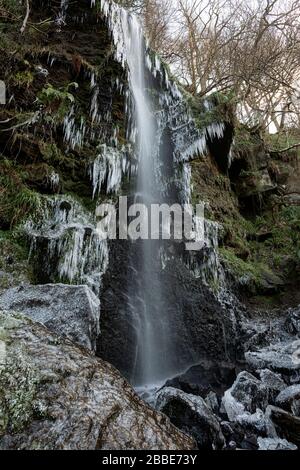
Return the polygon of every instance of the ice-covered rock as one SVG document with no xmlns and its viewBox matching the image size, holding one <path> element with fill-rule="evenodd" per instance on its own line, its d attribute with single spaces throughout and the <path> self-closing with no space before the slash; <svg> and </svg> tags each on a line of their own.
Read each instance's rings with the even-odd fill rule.
<svg viewBox="0 0 300 470">
<path fill-rule="evenodd" d="M 255 413 L 256 409 L 259 408 L 264 410 L 267 407 L 269 398 L 269 391 L 266 385 L 247 371 L 243 371 L 238 375 L 236 380 L 230 389 L 226 391 L 222 400 L 222 406 L 226 412 L 230 421 L 235 421 L 239 415 L 243 415 L 245 411 L 251 413 Z"/>
<path fill-rule="evenodd" d="M 170 417 L 172 423 L 185 432 L 193 436 L 197 442 L 199 448 L 223 448 L 225 441 L 221 429 L 219 421 L 201 397 L 192 395 L 171 387 L 165 387 L 157 393 L 156 408 Z"/>
<path fill-rule="evenodd" d="M 259 409 L 257 409 L 255 413 L 251 414 L 246 412 L 241 415 L 237 416 L 236 420 L 238 424 L 248 431 L 251 431 L 257 434 L 262 435 L 266 435 L 268 431 L 268 424 L 265 415 L 263 411 Z"/>
<path fill-rule="evenodd" d="M 196 448 L 192 438 L 185 435 L 173 426 L 165 416 L 153 410 L 138 397 L 130 386 L 113 367 L 73 344 L 68 340 L 50 332 L 46 327 L 29 319 L 22 315 L 6 311 L 0 311 L 1 348 L 0 353 L 0 449 L 54 450 L 187 450 Z"/>
<path fill-rule="evenodd" d="M 289 442 L 285 439 L 273 438 L 265 438 L 259 437 L 258 440 L 259 450 L 267 451 L 286 450 L 297 450 L 297 446 Z"/>
<path fill-rule="evenodd" d="M 276 373 L 273 372 L 268 369 L 263 369 L 258 371 L 258 373 L 262 382 L 271 390 L 275 392 L 277 392 L 281 391 L 285 389 L 287 385 L 286 384 L 282 378 L 280 374 Z"/>
<path fill-rule="evenodd" d="M 100 331 L 99 325 L 100 315 L 100 304 L 99 300 L 91 290 L 86 286 L 75 286 L 59 284 L 50 284 L 46 285 L 27 285 L 9 289 L 0 295 L 0 309 L 11 310 L 22 312 L 35 321 L 43 324 L 59 335 L 64 335 L 76 343 L 90 350 L 94 350 L 96 346 L 96 341 Z"/>
<path fill-rule="evenodd" d="M 300 384 L 296 385 L 293 385 L 284 389 L 284 390 L 280 392 L 276 399 L 276 405 L 285 409 L 292 412 L 294 415 L 299 416 L 300 414 Z"/>
<path fill-rule="evenodd" d="M 296 361 L 296 354 L 299 349 L 299 341 L 289 340 L 290 341 L 279 342 L 266 347 L 257 351 L 249 351 L 245 353 L 245 357 L 248 364 L 253 370 L 267 368 L 273 371 L 281 373 L 284 377 L 289 379 L 293 383 L 297 381 L 300 377 L 300 361 Z"/>
</svg>

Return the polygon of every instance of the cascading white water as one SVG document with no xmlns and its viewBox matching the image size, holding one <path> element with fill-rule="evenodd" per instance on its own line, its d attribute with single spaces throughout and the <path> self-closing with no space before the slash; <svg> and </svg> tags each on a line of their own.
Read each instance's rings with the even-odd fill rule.
<svg viewBox="0 0 300 470">
<path fill-rule="evenodd" d="M 129 293 L 129 304 L 133 314 L 137 320 L 137 336 L 135 369 L 133 373 L 133 380 L 136 385 L 151 386 L 155 383 L 167 378 L 171 372 L 168 357 L 171 353 L 168 338 L 168 319 L 162 309 L 161 301 L 162 295 L 160 282 L 156 279 L 157 273 L 155 269 L 159 246 L 149 240 L 143 240 L 140 245 L 141 255 L 139 266 L 139 286 L 131 286 Z M 136 192 L 137 190 L 136 202 L 142 203 L 149 207 L 151 203 L 160 202 L 155 163 L 158 157 L 159 148 L 157 132 L 158 126 L 155 116 L 153 104 L 147 88 L 146 77 L 145 50 L 145 42 L 142 29 L 136 17 L 122 9 L 121 20 L 123 33 L 129 84 L 134 114 L 135 136 L 135 149 L 139 162 Z"/>
</svg>

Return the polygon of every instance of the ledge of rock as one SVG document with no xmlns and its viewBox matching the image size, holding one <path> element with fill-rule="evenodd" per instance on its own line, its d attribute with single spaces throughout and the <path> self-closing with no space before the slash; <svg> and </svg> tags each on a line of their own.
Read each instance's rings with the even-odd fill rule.
<svg viewBox="0 0 300 470">
<path fill-rule="evenodd" d="M 0 297 L 0 309 L 19 311 L 23 313 L 30 318 L 45 325 L 46 327 L 60 335 L 64 335 L 76 343 L 91 350 L 95 350 L 97 338 L 100 332 L 99 324 L 100 316 L 100 304 L 99 300 L 91 290 L 86 286 L 67 285 L 61 284 L 48 284 L 44 285 L 29 285 L 8 289 Z"/>
<path fill-rule="evenodd" d="M 51 332 L 42 324 L 34 322 L 21 314 L 8 311 L 0 311 L 0 449 L 60 449 L 83 450 L 88 449 L 123 450 L 139 449 L 168 450 L 195 449 L 195 444 L 192 438 L 188 437 L 172 425 L 167 417 L 153 410 L 138 397 L 127 383 L 112 366 L 95 357 L 85 349 L 75 345 L 70 341 Z"/>
</svg>

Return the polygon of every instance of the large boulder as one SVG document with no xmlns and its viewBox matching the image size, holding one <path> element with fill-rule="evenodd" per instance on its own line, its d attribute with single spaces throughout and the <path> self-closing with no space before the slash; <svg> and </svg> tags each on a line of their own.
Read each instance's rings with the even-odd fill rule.
<svg viewBox="0 0 300 470">
<path fill-rule="evenodd" d="M 222 433 L 219 421 L 201 397 L 192 395 L 171 387 L 165 387 L 159 391 L 157 395 L 156 408 L 170 417 L 172 423 L 185 432 L 194 437 L 200 449 L 204 448 L 209 449 L 213 448 L 215 449 L 224 447 L 225 441 L 224 437 Z"/>
<path fill-rule="evenodd" d="M 18 313 L 0 311 L 0 449 L 23 449 L 36 450 L 40 449 L 101 450 L 124 450 L 139 449 L 170 450 L 195 449 L 195 444 L 192 438 L 188 437 L 173 426 L 165 416 L 153 410 L 140 399 L 129 385 L 114 368 L 68 340 L 53 333 L 43 326 Z"/>
<path fill-rule="evenodd" d="M 241 198 L 245 198 L 276 190 L 277 185 L 273 183 L 271 179 L 267 169 L 263 169 L 259 171 L 245 172 L 240 177 L 236 185 L 236 189 L 237 195 Z"/>
<path fill-rule="evenodd" d="M 245 412 L 252 413 L 256 412 L 257 408 L 264 410 L 267 406 L 269 401 L 269 390 L 267 386 L 253 375 L 246 371 L 243 371 L 238 375 L 236 380 L 230 389 L 226 391 L 222 400 L 222 407 L 227 414 L 230 421 L 235 421 L 239 415 L 243 415 Z"/>
<path fill-rule="evenodd" d="M 45 285 L 34 285 L 22 286 L 6 290 L 0 297 L 0 308 L 22 312 L 35 321 L 42 323 L 50 329 L 60 335 L 64 335 L 78 344 L 91 350 L 95 350 L 97 338 L 100 332 L 99 324 L 100 316 L 100 304 L 99 300 L 91 290 L 86 286 L 77 286 L 58 284 L 47 284 Z"/>
</svg>

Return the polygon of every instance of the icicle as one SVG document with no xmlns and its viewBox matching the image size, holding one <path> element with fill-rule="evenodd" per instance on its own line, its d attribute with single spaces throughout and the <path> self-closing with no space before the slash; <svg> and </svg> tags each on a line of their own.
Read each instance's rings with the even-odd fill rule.
<svg viewBox="0 0 300 470">
<path fill-rule="evenodd" d="M 77 124 L 75 118 L 75 113 L 74 106 L 72 106 L 69 112 L 65 117 L 63 122 L 64 138 L 65 142 L 70 145 L 71 148 L 74 149 L 77 147 L 82 147 L 85 138 L 86 132 L 86 127 L 84 119 L 81 116 L 79 127 Z"/>
<path fill-rule="evenodd" d="M 66 17 L 68 6 L 68 0 L 61 0 L 60 9 L 60 10 L 57 17 L 55 22 L 56 22 L 57 25 L 59 30 L 66 24 Z"/>
<path fill-rule="evenodd" d="M 102 192 L 100 191 L 105 188 L 106 194 L 117 193 L 120 188 L 123 176 L 129 173 L 129 166 L 126 152 L 124 149 L 119 151 L 115 148 L 109 147 L 104 144 L 100 147 L 100 152 L 99 154 L 90 167 L 89 172 L 93 187 L 93 199 L 96 194 Z"/>
<path fill-rule="evenodd" d="M 49 179 L 50 185 L 53 190 L 57 190 L 59 186 L 60 180 L 59 174 L 53 171 L 49 176 Z"/>
</svg>

